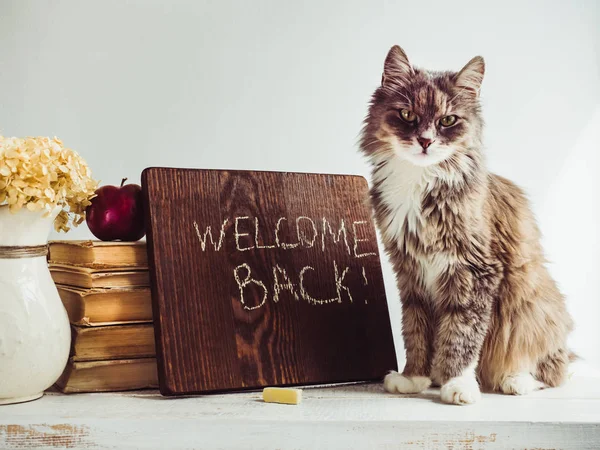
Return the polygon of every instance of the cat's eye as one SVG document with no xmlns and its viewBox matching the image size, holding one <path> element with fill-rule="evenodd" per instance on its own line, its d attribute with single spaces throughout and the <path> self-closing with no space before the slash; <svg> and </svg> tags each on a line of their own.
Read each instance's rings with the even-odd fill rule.
<svg viewBox="0 0 600 450">
<path fill-rule="evenodd" d="M 440 119 L 440 124 L 445 127 L 447 127 L 451 126 L 455 124 L 457 120 L 457 116 L 455 115 L 447 115 L 449 116 L 445 116 Z"/>
<path fill-rule="evenodd" d="M 416 119 L 416 115 L 411 110 L 405 109 L 400 109 L 400 117 L 406 122 L 411 123 L 415 121 Z"/>
</svg>

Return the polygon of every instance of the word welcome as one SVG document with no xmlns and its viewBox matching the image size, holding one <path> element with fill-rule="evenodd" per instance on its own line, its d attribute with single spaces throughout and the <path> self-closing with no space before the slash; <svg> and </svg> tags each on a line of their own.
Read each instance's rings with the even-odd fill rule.
<svg viewBox="0 0 600 450">
<path fill-rule="evenodd" d="M 269 233 L 272 239 L 270 245 L 261 240 L 261 225 L 258 217 L 252 218 L 245 216 L 233 218 L 233 235 L 236 249 L 241 252 L 256 249 L 271 249 L 276 248 L 288 250 L 299 248 L 311 248 L 318 244 L 323 252 L 325 250 L 327 241 L 336 244 L 343 242 L 348 254 L 357 258 L 375 256 L 376 252 L 360 252 L 359 245 L 369 240 L 359 237 L 360 227 L 369 223 L 364 220 L 352 221 L 350 227 L 351 231 L 350 244 L 345 220 L 341 219 L 337 229 L 325 218 L 316 221 L 306 216 L 298 216 L 294 221 L 296 242 L 284 242 L 281 238 L 281 229 L 284 223 L 291 222 L 285 217 L 280 217 L 277 221 L 274 229 Z M 205 226 L 203 233 L 198 223 L 194 220 L 193 225 L 203 252 L 208 248 L 207 244 L 209 240 L 216 252 L 221 250 L 230 219 L 226 218 L 221 225 L 217 240 L 215 240 L 211 226 Z"/>
</svg>

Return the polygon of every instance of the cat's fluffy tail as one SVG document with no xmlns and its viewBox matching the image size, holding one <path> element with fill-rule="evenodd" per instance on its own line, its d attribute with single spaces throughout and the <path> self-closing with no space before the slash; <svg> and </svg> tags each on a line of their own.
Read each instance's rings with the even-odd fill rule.
<svg viewBox="0 0 600 450">
<path fill-rule="evenodd" d="M 555 387 L 561 385 L 566 379 L 568 370 L 568 366 L 571 361 L 578 359 L 578 356 L 572 351 L 565 349 L 561 349 L 553 353 L 549 354 L 542 358 L 538 364 L 536 378 L 549 387 Z"/>
</svg>

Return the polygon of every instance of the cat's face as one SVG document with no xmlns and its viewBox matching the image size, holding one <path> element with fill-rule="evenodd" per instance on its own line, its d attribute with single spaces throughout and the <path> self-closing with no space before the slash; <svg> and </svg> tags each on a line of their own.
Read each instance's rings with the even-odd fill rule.
<svg viewBox="0 0 600 450">
<path fill-rule="evenodd" d="M 387 143 L 386 150 L 391 149 L 395 155 L 419 166 L 428 166 L 438 164 L 466 153 L 474 146 L 479 146 L 482 124 L 478 97 L 484 70 L 483 58 L 477 57 L 472 60 L 458 73 L 446 72 L 430 72 L 413 68 L 410 64 L 403 50 L 396 46 L 390 50 L 386 59 L 381 87 L 375 92 L 365 131 L 372 135 L 363 137 L 363 150 L 368 153 L 382 147 L 375 145 L 370 149 L 368 139 Z"/>
</svg>

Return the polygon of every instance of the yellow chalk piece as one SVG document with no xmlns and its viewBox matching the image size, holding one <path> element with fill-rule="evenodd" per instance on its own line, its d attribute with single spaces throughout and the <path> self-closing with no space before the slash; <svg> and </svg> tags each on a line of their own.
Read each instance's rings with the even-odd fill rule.
<svg viewBox="0 0 600 450">
<path fill-rule="evenodd" d="M 301 403 L 302 397 L 302 389 L 282 388 L 269 387 L 263 389 L 263 400 L 268 403 L 272 403 L 291 404 L 296 405 Z"/>
</svg>

